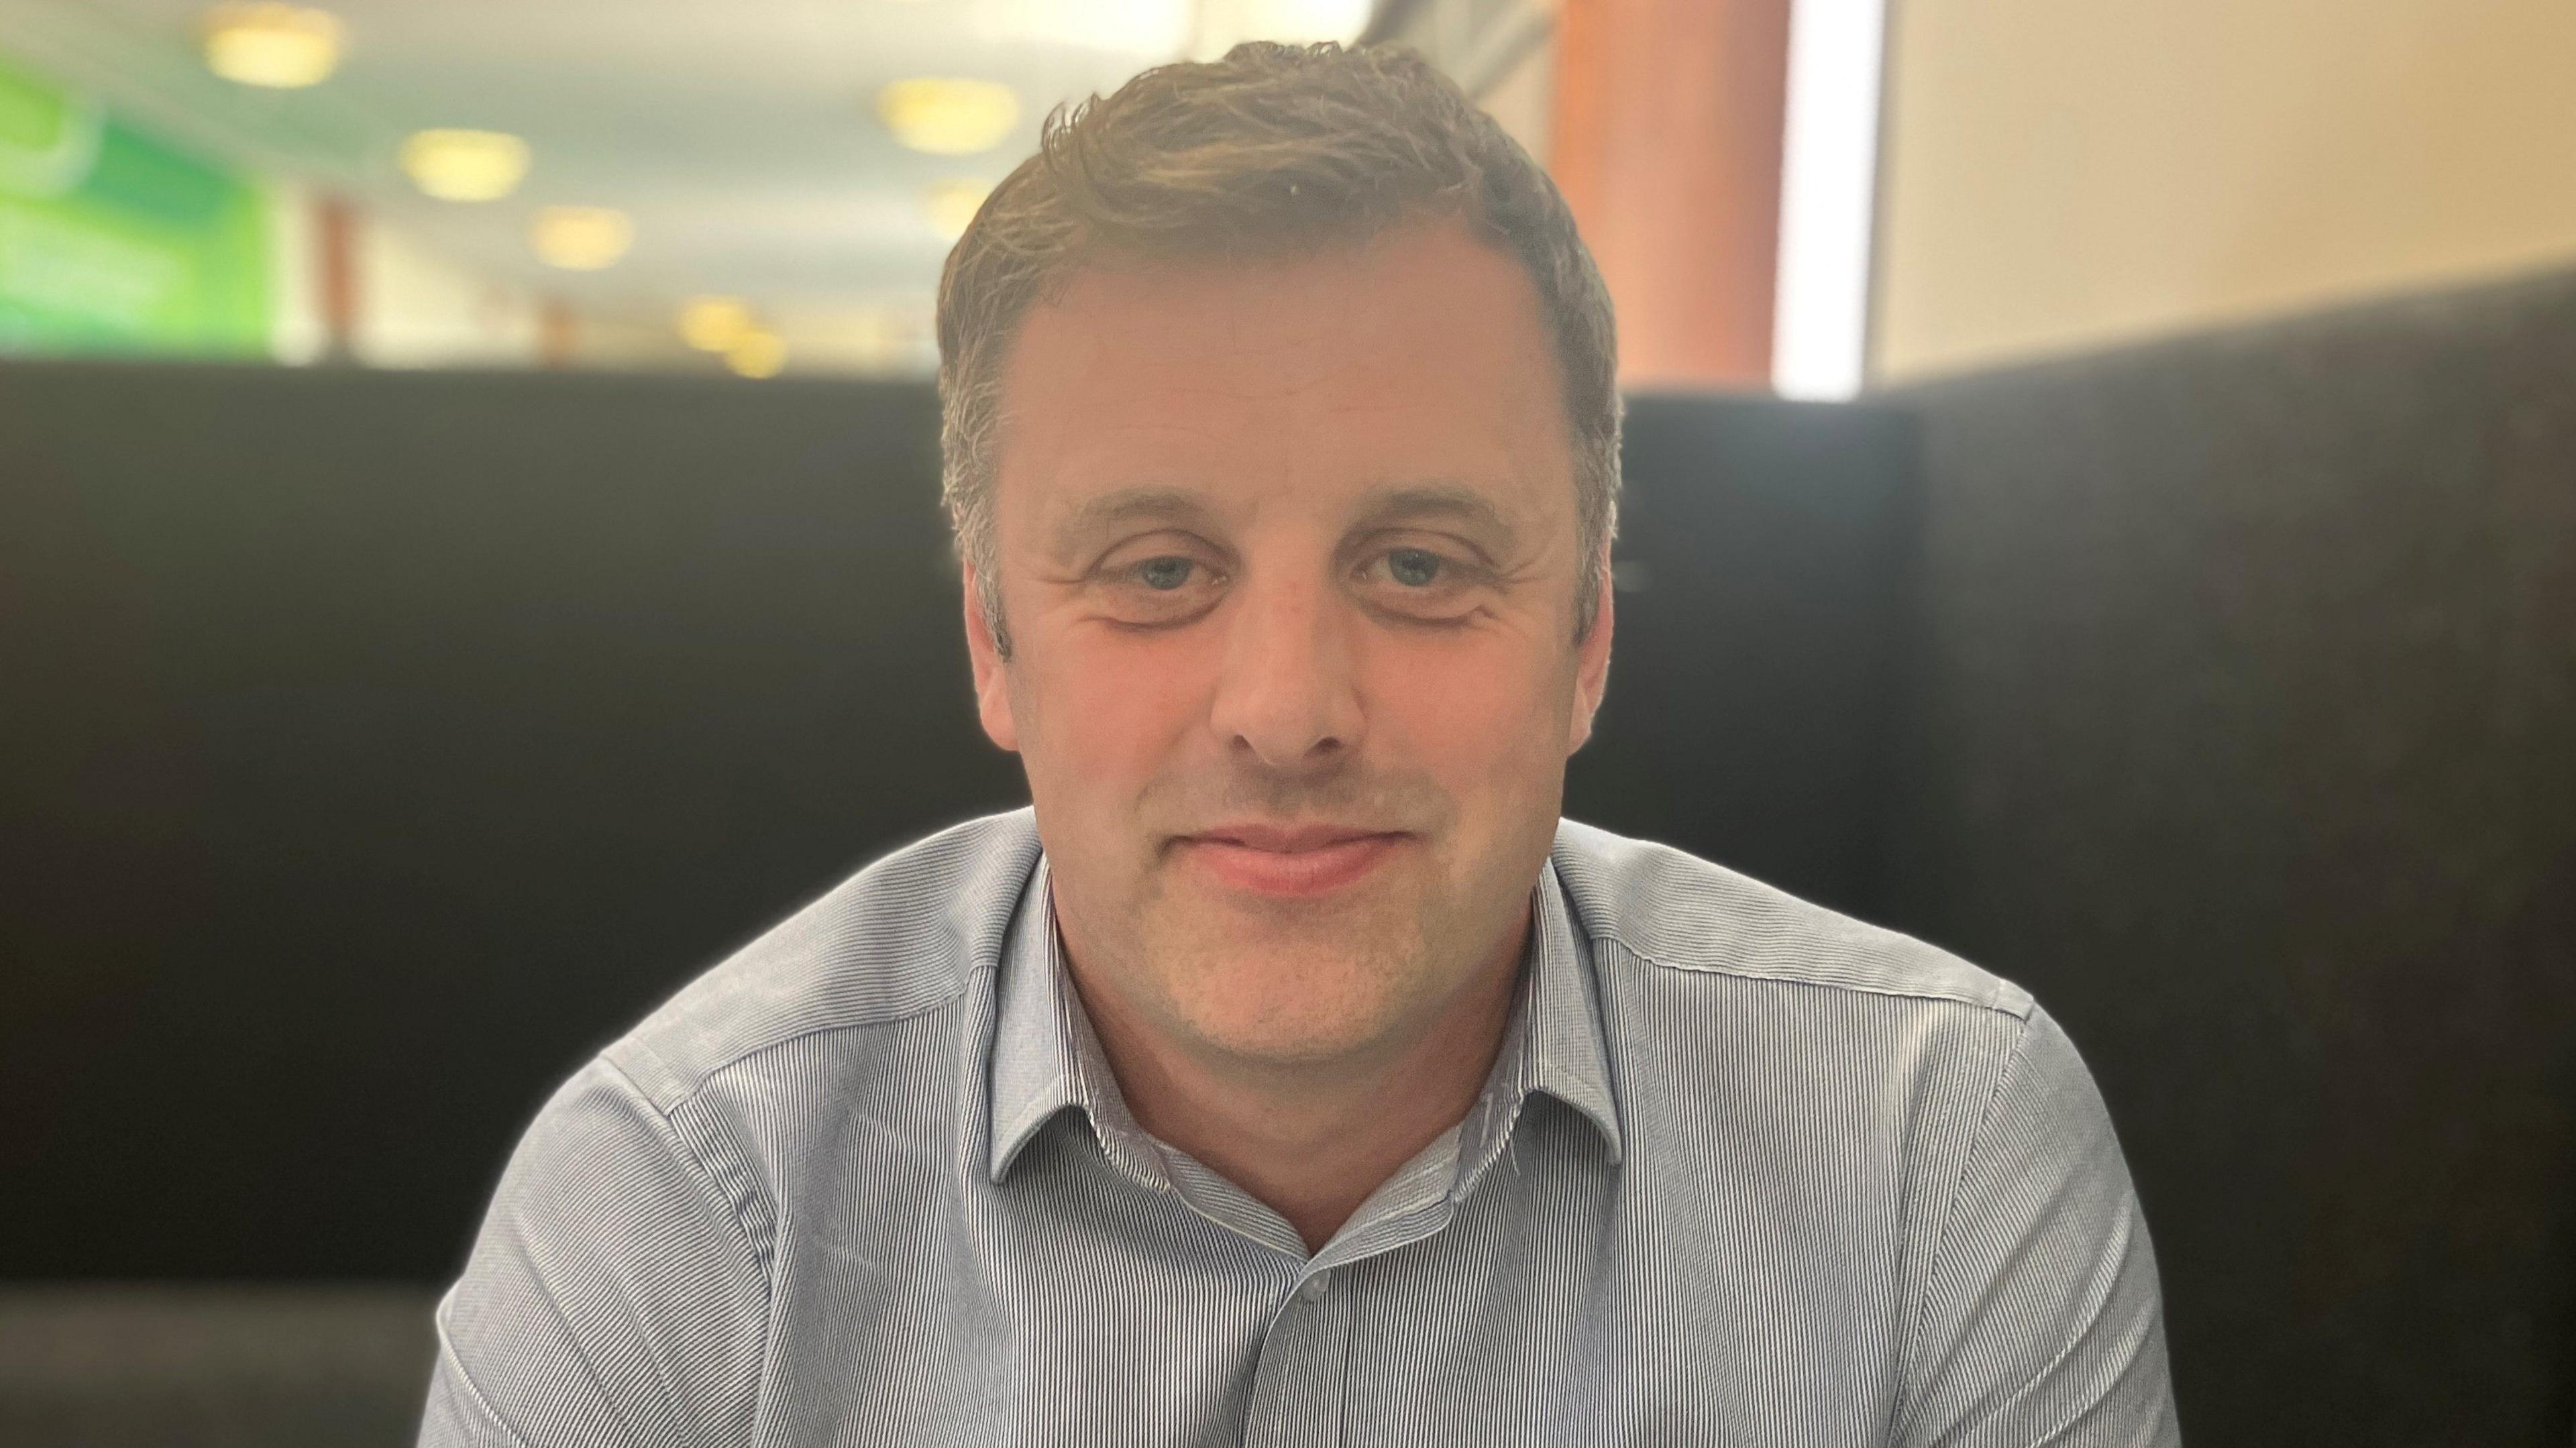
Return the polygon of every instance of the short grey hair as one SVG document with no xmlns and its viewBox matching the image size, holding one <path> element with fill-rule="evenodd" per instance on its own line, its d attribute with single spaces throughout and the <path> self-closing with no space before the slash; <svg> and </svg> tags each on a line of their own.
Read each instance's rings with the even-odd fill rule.
<svg viewBox="0 0 2576 1448">
<path fill-rule="evenodd" d="M 1612 302 L 1561 194 L 1539 165 L 1498 124 L 1417 54 L 1400 47 L 1244 43 L 1216 62 L 1167 64 L 1141 73 L 1109 96 L 1054 110 L 1044 121 L 1039 149 L 993 190 L 948 257 L 937 296 L 944 497 L 960 558 L 974 567 L 983 614 L 1002 658 L 1011 652 L 999 593 L 993 499 L 1004 362 L 1031 303 L 1058 294 L 1093 255 L 1282 257 L 1357 244 L 1408 220 L 1457 217 L 1526 267 L 1554 340 L 1572 449 L 1580 552 L 1574 635 L 1579 643 L 1595 623 L 1606 549 L 1615 535 L 1622 419 Z"/>
</svg>

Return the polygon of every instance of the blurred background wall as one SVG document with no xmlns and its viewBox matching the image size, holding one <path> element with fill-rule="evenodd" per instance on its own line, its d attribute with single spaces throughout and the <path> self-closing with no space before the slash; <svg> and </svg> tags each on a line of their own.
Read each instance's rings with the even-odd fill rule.
<svg viewBox="0 0 2576 1448">
<path fill-rule="evenodd" d="M 1899 0 L 1892 10 L 1875 373 L 1891 382 L 2432 285 L 2489 278 L 2576 258 L 2576 5 L 2559 0 L 2181 0 L 2115 4 L 2030 0 Z"/>
<path fill-rule="evenodd" d="M 331 10 L 330 63 L 312 85 L 242 84 L 210 68 L 220 7 L 184 0 L 0 0 L 0 291 L 0 349 L 348 359 L 381 366 L 582 366 L 926 376 L 930 291 L 946 241 L 1033 137 L 1042 112 L 1154 62 L 1257 34 L 1392 38 L 1429 53 L 1559 175 L 1621 300 L 1633 383 L 1720 384 L 1816 397 L 2438 284 L 2524 273 L 2575 255 L 2576 11 L 2557 0 L 2183 0 L 2152 6 L 2021 0 L 1169 0 L 1090 11 L 1028 0 L 886 0 L 770 9 L 746 24 L 675 3 L 409 6 L 362 0 Z M 490 130 L 525 147 L 517 175 L 441 197 L 406 156 L 422 131 Z M 887 119 L 893 82 L 941 75 L 1002 85 L 922 101 L 956 136 L 906 135 Z M 676 321 L 691 301 L 710 303 L 691 346 Z"/>
</svg>

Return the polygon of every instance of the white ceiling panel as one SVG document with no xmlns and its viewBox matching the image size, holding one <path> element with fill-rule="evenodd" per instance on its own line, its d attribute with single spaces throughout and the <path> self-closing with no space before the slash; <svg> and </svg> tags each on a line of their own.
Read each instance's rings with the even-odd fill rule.
<svg viewBox="0 0 2576 1448">
<path fill-rule="evenodd" d="M 197 38 L 206 6 L 193 0 L 0 0 L 0 48 L 97 94 L 144 126 L 265 174 L 337 192 L 482 275 L 543 289 L 594 315 L 660 319 L 682 295 L 713 291 L 740 293 L 771 312 L 828 311 L 927 297 L 949 244 L 923 207 L 923 192 L 942 179 L 996 180 L 1034 147 L 1040 119 L 1052 105 L 1113 88 L 1142 68 L 1189 52 L 1203 31 L 1195 0 L 339 0 L 326 6 L 346 22 L 347 52 L 337 74 L 311 89 L 274 91 L 234 85 L 205 69 Z M 1012 134 L 984 155 L 934 158 L 899 147 L 875 116 L 874 96 L 886 82 L 921 75 L 974 77 L 1010 85 L 1022 104 Z M 535 160 L 520 190 L 499 202 L 447 203 L 419 196 L 394 163 L 402 138 L 429 126 L 509 130 L 530 142 Z M 552 271 L 531 256 L 524 234 L 536 208 L 557 203 L 619 207 L 635 218 L 636 242 L 624 261 L 595 274 Z"/>
</svg>

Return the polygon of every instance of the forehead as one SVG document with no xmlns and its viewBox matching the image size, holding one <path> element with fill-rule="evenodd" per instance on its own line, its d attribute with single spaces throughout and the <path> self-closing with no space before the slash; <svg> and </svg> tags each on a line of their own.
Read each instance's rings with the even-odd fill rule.
<svg viewBox="0 0 2576 1448">
<path fill-rule="evenodd" d="M 1555 355 L 1535 288 L 1516 259 L 1477 240 L 1459 222 L 1399 228 L 1367 244 L 1294 259 L 1238 262 L 1115 258 L 1076 274 L 1057 295 L 1030 308 L 1004 368 L 997 500 L 1007 533 L 1113 490 L 1182 489 L 1206 492 L 1215 506 L 1287 494 L 1324 503 L 1349 502 L 1404 486 L 1441 486 L 1482 491 L 1511 512 L 1572 527 L 1572 466 Z"/>
</svg>

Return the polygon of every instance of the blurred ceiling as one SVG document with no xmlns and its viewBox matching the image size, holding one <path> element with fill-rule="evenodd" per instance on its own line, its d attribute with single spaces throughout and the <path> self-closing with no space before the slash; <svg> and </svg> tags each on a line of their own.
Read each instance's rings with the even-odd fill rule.
<svg viewBox="0 0 2576 1448">
<path fill-rule="evenodd" d="M 664 322 L 681 296 L 729 292 L 776 313 L 923 308 L 949 244 L 926 198 L 942 186 L 991 184 L 1034 148 L 1041 119 L 1052 105 L 1112 89 L 1142 68 L 1292 25 L 1356 35 L 1373 9 L 1367 0 L 504 0 L 326 0 L 345 24 L 346 54 L 330 79 L 309 89 L 265 90 L 218 79 L 203 59 L 203 0 L 0 0 L 0 49 L 95 93 L 118 112 L 235 165 L 350 197 L 372 215 L 484 277 L 539 289 L 590 316 Z M 936 157 L 900 146 L 877 117 L 876 95 L 888 82 L 924 76 L 975 78 L 1007 84 L 1019 98 L 1018 120 L 1001 143 L 978 155 Z M 504 200 L 468 203 L 433 201 L 410 186 L 395 158 L 409 133 L 438 126 L 500 130 L 526 138 L 535 158 L 523 184 Z M 619 264 L 597 272 L 563 272 L 538 262 L 527 243 L 530 218 L 549 205 L 615 206 L 634 218 L 634 246 Z"/>
</svg>

